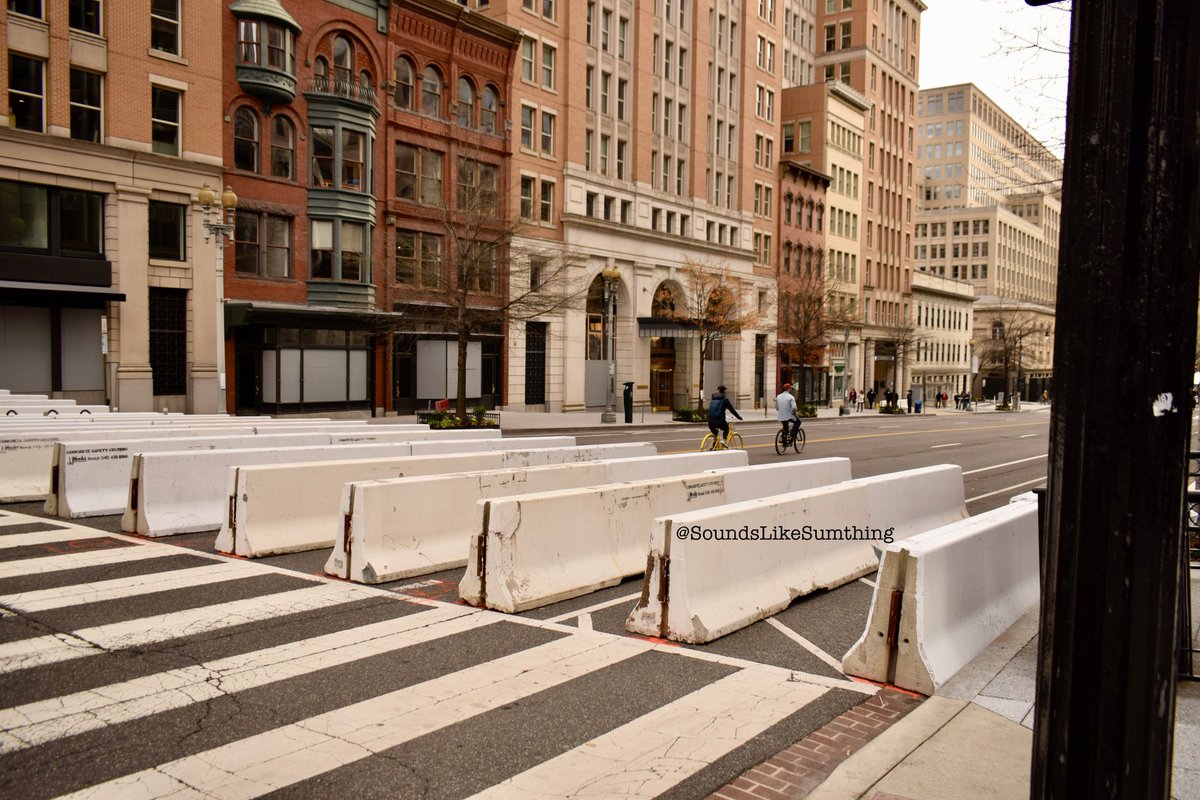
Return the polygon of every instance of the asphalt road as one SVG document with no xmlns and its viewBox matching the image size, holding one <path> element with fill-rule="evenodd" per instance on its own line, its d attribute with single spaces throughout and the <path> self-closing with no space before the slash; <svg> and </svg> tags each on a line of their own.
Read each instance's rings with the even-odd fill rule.
<svg viewBox="0 0 1200 800">
<path fill-rule="evenodd" d="M 782 613 L 702 647 L 668 645 L 625 634 L 624 622 L 641 588 L 640 578 L 510 618 L 456 604 L 460 569 L 368 588 L 319 578 L 327 552 L 298 553 L 250 562 L 212 555 L 214 532 L 147 541 L 103 534 L 119 531 L 119 517 L 84 520 L 85 526 L 13 516 L 40 513 L 40 504 L 0 506 L 0 795 L 17 798 L 84 796 L 326 797 L 333 795 L 408 797 L 531 796 L 535 785 L 551 796 L 597 785 L 638 786 L 642 796 L 701 797 L 864 699 L 863 686 L 846 681 L 837 664 L 862 632 L 872 595 L 871 577 L 800 599 Z M 949 462 L 963 467 L 968 510 L 978 514 L 1044 482 L 1049 413 L 1039 412 L 894 419 L 877 415 L 805 422 L 808 443 L 802 455 L 777 456 L 772 448 L 777 422 L 751 420 L 738 425 L 753 464 L 828 456 L 848 456 L 855 478 Z M 652 440 L 661 453 L 694 451 L 704 427 L 577 433 L 579 443 Z M 695 734 L 691 767 L 648 755 L 686 719 L 707 720 L 723 734 Z M 750 695 L 766 698 L 752 705 L 762 718 L 742 719 Z M 720 706 L 733 691 L 734 707 Z"/>
</svg>

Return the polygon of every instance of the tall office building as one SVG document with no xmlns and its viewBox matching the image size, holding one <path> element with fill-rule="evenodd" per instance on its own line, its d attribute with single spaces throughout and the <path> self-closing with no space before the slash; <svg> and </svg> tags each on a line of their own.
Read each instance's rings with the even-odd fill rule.
<svg viewBox="0 0 1200 800">
<path fill-rule="evenodd" d="M 864 389 L 889 387 L 900 390 L 909 384 L 915 314 L 912 303 L 912 234 L 917 205 L 915 168 L 920 16 L 927 6 L 920 0 L 817 0 L 818 77 L 848 83 L 870 102 L 864 133 L 863 235 L 860 280 L 862 360 L 855 370 Z"/>
</svg>

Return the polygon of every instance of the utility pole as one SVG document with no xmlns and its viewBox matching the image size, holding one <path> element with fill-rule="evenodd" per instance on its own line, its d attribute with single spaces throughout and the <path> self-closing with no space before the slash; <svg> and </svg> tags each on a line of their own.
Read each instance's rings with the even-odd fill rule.
<svg viewBox="0 0 1200 800">
<path fill-rule="evenodd" d="M 1175 658 L 1183 497 L 1186 475 L 1200 247 L 1200 46 L 1200 4 L 1193 0 L 1076 0 L 1073 8 L 1055 354 L 1056 393 L 1051 424 L 1046 529 L 1031 797 L 1035 800 L 1079 797 L 1157 799 L 1169 795 L 1176 679 Z"/>
</svg>

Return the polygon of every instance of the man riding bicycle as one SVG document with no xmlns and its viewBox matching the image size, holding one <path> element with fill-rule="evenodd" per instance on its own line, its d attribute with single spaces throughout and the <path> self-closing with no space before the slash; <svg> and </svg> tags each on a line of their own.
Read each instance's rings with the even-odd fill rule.
<svg viewBox="0 0 1200 800">
<path fill-rule="evenodd" d="M 722 441 L 727 440 L 729 435 L 729 425 L 726 420 L 725 411 L 731 412 L 739 421 L 743 419 L 725 395 L 726 387 L 720 384 L 717 392 L 711 396 L 707 414 L 708 420 L 708 426 L 713 435 Z"/>
<path fill-rule="evenodd" d="M 800 428 L 801 421 L 797 415 L 798 406 L 794 395 L 791 391 L 792 383 L 784 383 L 782 392 L 775 398 L 777 409 L 777 420 L 781 422 L 786 441 L 790 441 L 794 439 L 796 431 Z"/>
</svg>

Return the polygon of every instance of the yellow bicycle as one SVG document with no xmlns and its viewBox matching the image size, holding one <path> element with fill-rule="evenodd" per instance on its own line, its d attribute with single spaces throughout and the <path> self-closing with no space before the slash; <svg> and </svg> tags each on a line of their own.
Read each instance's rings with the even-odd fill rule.
<svg viewBox="0 0 1200 800">
<path fill-rule="evenodd" d="M 723 450 L 730 449 L 744 449 L 744 443 L 741 435 L 734 430 L 732 421 L 729 422 L 729 433 L 727 438 L 723 439 L 710 432 L 703 438 L 700 447 L 701 451 Z"/>
</svg>

